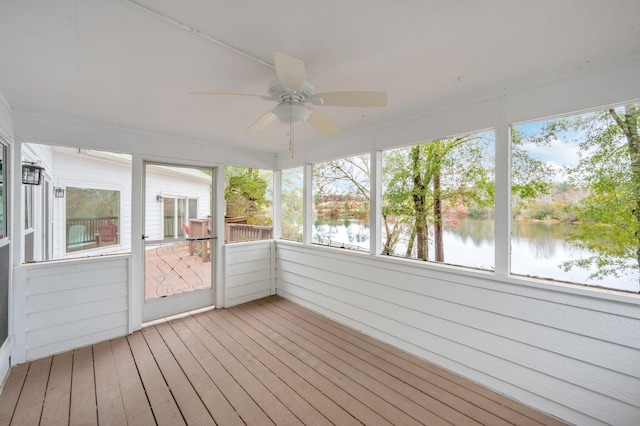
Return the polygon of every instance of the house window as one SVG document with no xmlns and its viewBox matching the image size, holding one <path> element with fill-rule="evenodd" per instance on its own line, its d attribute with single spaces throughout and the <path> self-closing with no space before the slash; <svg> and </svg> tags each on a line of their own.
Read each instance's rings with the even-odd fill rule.
<svg viewBox="0 0 640 426">
<path fill-rule="evenodd" d="M 286 240 L 302 242 L 303 232 L 303 167 L 294 168 L 281 171 L 281 238 Z"/>
<path fill-rule="evenodd" d="M 67 187 L 65 196 L 66 204 L 66 252 L 73 252 L 112 245 L 116 245 L 120 243 L 119 231 L 120 227 L 120 191 L 89 188 Z"/>
<path fill-rule="evenodd" d="M 25 262 L 36 262 L 74 257 L 98 256 L 107 253 L 129 253 L 131 245 L 131 156 L 127 154 L 31 143 L 24 142 L 22 146 L 22 157 L 43 165 L 47 173 L 42 185 L 25 185 L 25 229 L 23 233 L 25 244 Z"/>
<path fill-rule="evenodd" d="M 188 229 L 189 223 L 189 219 L 194 219 L 198 217 L 198 202 L 197 198 L 181 197 L 173 197 L 165 195 L 163 200 L 164 204 L 164 238 L 180 238 L 185 237 L 185 233 Z"/>
<path fill-rule="evenodd" d="M 313 216 L 312 243 L 351 249 L 368 251 L 370 247 L 369 220 L 370 184 L 369 155 L 367 154 L 320 163 L 313 165 Z"/>
<path fill-rule="evenodd" d="M 443 139 L 384 152 L 382 170 L 382 238 L 383 254 L 491 270 L 494 266 L 494 132 L 484 132 Z"/>
<path fill-rule="evenodd" d="M 640 290 L 640 235 L 639 231 L 640 191 L 640 158 L 639 145 L 640 104 L 631 104 L 583 114 L 512 126 L 512 206 L 511 271 L 515 274 L 637 292 Z"/>
<path fill-rule="evenodd" d="M 34 193 L 32 185 L 23 185 L 24 191 L 24 218 L 25 220 L 24 225 L 24 229 L 27 230 L 33 228 L 33 218 L 34 214 L 33 210 L 34 206 Z"/>
<path fill-rule="evenodd" d="M 269 239 L 273 238 L 272 217 L 272 211 L 273 171 L 227 166 L 225 170 L 225 200 L 226 204 L 225 219 L 225 242 L 230 243 Z"/>
<path fill-rule="evenodd" d="M 8 206 L 6 194 L 7 182 L 7 172 L 6 170 L 7 148 L 0 139 L 0 239 L 7 237 L 8 233 L 8 226 L 7 222 Z"/>
</svg>

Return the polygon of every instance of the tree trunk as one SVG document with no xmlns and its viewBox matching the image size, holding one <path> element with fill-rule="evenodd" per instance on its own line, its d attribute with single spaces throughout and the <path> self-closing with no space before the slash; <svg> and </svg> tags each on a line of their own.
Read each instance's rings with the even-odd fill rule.
<svg viewBox="0 0 640 426">
<path fill-rule="evenodd" d="M 413 199 L 415 214 L 415 225 L 414 229 L 416 237 L 417 253 L 417 259 L 428 260 L 428 239 L 427 216 L 427 210 L 425 196 L 426 185 L 422 178 L 420 167 L 420 145 L 415 145 L 411 151 L 413 187 L 412 199 Z"/>
<path fill-rule="evenodd" d="M 416 236 L 416 228 L 417 227 L 413 226 L 411 231 L 409 241 L 408 239 L 407 249 L 405 255 L 405 257 L 411 257 L 413 250 L 415 240 Z"/>
<path fill-rule="evenodd" d="M 444 262 L 443 231 L 442 204 L 442 200 L 440 188 L 441 178 L 441 171 L 440 158 L 438 155 L 435 159 L 437 163 L 434 168 L 433 180 L 434 198 L 433 215 L 434 213 L 434 234 L 435 256 L 435 261 L 440 262 Z"/>
<path fill-rule="evenodd" d="M 433 240 L 435 251 L 435 262 L 444 262 L 444 246 L 442 240 L 442 193 L 440 190 L 440 180 L 442 172 L 442 163 L 441 142 L 436 142 L 439 144 L 435 146 L 434 150 L 432 170 L 433 190 Z"/>
<path fill-rule="evenodd" d="M 385 241 L 383 245 L 383 254 L 388 254 L 388 255 L 392 254 L 395 247 L 396 241 L 396 235 L 395 226 L 393 232 L 389 225 L 388 216 L 383 213 L 382 215 L 383 221 L 383 225 L 385 229 Z"/>
</svg>

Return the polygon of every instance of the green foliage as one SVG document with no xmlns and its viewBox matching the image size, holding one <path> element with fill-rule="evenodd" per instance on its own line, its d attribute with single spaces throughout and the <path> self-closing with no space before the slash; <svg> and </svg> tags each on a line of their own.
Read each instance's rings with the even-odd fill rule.
<svg viewBox="0 0 640 426">
<path fill-rule="evenodd" d="M 547 123 L 535 137 L 542 143 L 558 138 L 574 136 L 573 142 L 579 147 L 579 160 L 577 165 L 566 169 L 570 188 L 584 188 L 585 195 L 577 203 L 563 205 L 563 211 L 577 221 L 567 240 L 579 249 L 589 250 L 592 254 L 579 259 L 563 262 L 562 267 L 566 270 L 576 267 L 591 269 L 591 278 L 616 277 L 637 270 L 640 266 L 640 166 L 640 149 L 639 126 L 640 108 L 637 104 L 606 110 Z"/>
<path fill-rule="evenodd" d="M 225 175 L 226 184 L 225 188 L 226 216 L 235 217 L 242 216 L 253 217 L 264 212 L 264 209 L 271 205 L 271 201 L 267 198 L 268 186 L 267 180 L 260 176 L 259 170 L 250 168 L 241 168 L 229 166 L 225 170 Z"/>
<path fill-rule="evenodd" d="M 412 255 L 415 240 L 416 257 L 427 259 L 428 226 L 453 226 L 454 220 L 448 220 L 458 214 L 472 214 L 491 215 L 495 191 L 493 158 L 489 148 L 492 142 L 482 135 L 471 134 L 465 136 L 441 140 L 385 152 L 382 174 L 384 187 L 382 210 L 386 239 L 384 245 L 385 252 L 393 253 L 396 245 L 402 240 L 409 238 L 408 256 Z"/>
<path fill-rule="evenodd" d="M 108 217 L 119 216 L 120 210 L 120 191 L 88 188 L 68 187 L 65 198 L 66 206 L 67 219 Z"/>
<path fill-rule="evenodd" d="M 536 144 L 548 144 L 548 140 L 544 137 L 533 138 L 529 140 L 523 140 L 522 135 L 515 127 L 512 131 L 512 156 L 511 160 L 512 164 L 512 180 L 511 187 L 513 203 L 516 209 L 528 207 L 529 203 L 550 192 L 552 171 L 546 163 L 540 160 L 534 158 L 523 148 L 524 142 Z"/>
<path fill-rule="evenodd" d="M 301 166 L 299 168 L 282 171 L 281 206 L 281 235 L 283 239 L 295 241 L 302 241 L 303 207 L 303 171 Z"/>
</svg>

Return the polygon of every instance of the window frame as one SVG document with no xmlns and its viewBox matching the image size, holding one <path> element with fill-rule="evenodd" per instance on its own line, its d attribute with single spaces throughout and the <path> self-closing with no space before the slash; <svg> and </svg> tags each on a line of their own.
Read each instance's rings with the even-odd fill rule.
<svg viewBox="0 0 640 426">
<path fill-rule="evenodd" d="M 377 155 L 370 152 L 364 152 L 325 161 L 319 161 L 310 165 L 309 173 L 311 177 L 310 181 L 309 202 L 304 205 L 310 209 L 309 216 L 309 228 L 308 232 L 309 244 L 328 247 L 347 249 L 359 252 L 366 253 L 377 254 L 376 233 L 371 231 L 372 226 L 377 226 L 377 222 L 371 220 L 372 204 L 372 195 L 376 194 L 374 187 L 376 180 L 371 176 L 376 173 Z M 315 225 L 318 221 L 315 201 L 317 197 L 316 188 L 316 167 L 335 161 L 345 160 L 350 161 L 355 158 L 363 157 L 367 157 L 366 165 L 368 176 L 366 182 L 368 195 L 361 194 L 364 199 L 354 201 L 355 203 L 364 202 L 364 219 L 344 217 L 343 220 L 346 221 L 355 219 L 359 221 L 364 220 L 365 224 L 369 221 L 369 232 L 366 238 L 367 243 L 366 246 L 358 244 L 360 238 L 365 238 L 358 233 L 355 234 L 356 244 L 351 241 L 347 242 L 341 241 L 332 242 L 331 238 L 327 243 L 316 241 L 316 227 Z M 344 194 L 327 194 L 327 197 L 347 197 L 351 194 L 342 193 Z M 349 237 L 350 224 L 349 225 L 345 231 Z M 352 178 L 350 186 L 357 187 Z M 351 200 L 348 198 L 344 198 L 344 203 L 346 204 Z M 353 174 L 358 175 L 357 166 L 355 164 L 356 169 Z M 357 176 L 353 177 L 357 180 Z"/>
<path fill-rule="evenodd" d="M 178 219 L 179 217 L 180 202 L 184 203 L 184 220 L 188 223 L 189 219 L 197 218 L 200 201 L 198 196 L 188 194 L 168 193 L 162 192 L 162 199 L 163 204 L 162 215 L 162 220 L 165 221 L 165 208 L 164 204 L 168 200 L 172 200 L 174 204 L 173 208 L 174 212 L 174 229 L 175 235 L 163 235 L 163 240 L 185 238 L 183 223 L 179 223 Z M 191 202 L 195 201 L 195 209 L 192 209 Z"/>
<path fill-rule="evenodd" d="M 62 234 L 65 238 L 60 238 L 59 244 L 64 248 L 61 252 L 63 257 L 76 256 L 80 254 L 89 253 L 89 257 L 93 253 L 107 249 L 111 249 L 122 246 L 122 235 L 123 201 L 122 197 L 123 191 L 120 186 L 101 185 L 91 184 L 74 183 L 65 185 L 65 192 L 64 207 L 60 213 L 64 218 L 59 225 L 59 229 L 62 229 Z M 79 250 L 69 251 L 68 235 L 67 228 L 67 222 L 69 219 L 67 213 L 67 198 L 71 188 L 89 189 L 96 190 L 118 192 L 118 216 L 117 220 L 118 234 L 117 240 L 115 244 L 104 246 L 89 247 L 85 249 L 81 248 Z"/>
<path fill-rule="evenodd" d="M 622 294 L 629 293 L 634 294 L 638 294 L 639 292 L 606 286 L 597 284 L 596 282 L 588 283 L 566 280 L 564 277 L 560 278 L 540 276 L 522 272 L 514 273 L 512 270 L 512 234 L 511 219 L 513 216 L 513 206 L 511 194 L 512 176 L 511 174 L 513 153 L 512 146 L 512 130 L 518 126 L 535 125 L 543 126 L 547 122 L 568 119 L 591 114 L 603 112 L 610 109 L 615 109 L 631 105 L 640 105 L 640 98 L 633 100 L 607 104 L 545 116 L 523 120 L 510 122 L 505 124 L 506 144 L 508 145 L 503 151 L 508 153 L 508 181 L 509 185 L 506 203 L 508 207 L 509 216 L 507 222 L 509 231 L 505 238 L 507 240 L 504 260 L 507 264 L 504 269 L 508 271 L 507 276 L 516 279 L 534 280 L 552 285 L 568 285 L 586 289 L 601 289 Z M 498 194 L 498 188 L 496 188 L 496 197 Z"/>
<path fill-rule="evenodd" d="M 274 221 L 276 217 L 274 213 L 274 201 L 276 190 L 275 186 L 277 181 L 276 172 L 274 169 L 264 169 L 253 167 L 237 166 L 229 164 L 224 167 L 224 191 L 222 195 L 224 199 L 224 245 L 269 240 L 273 240 L 277 231 Z M 263 225 L 248 223 L 251 216 L 247 216 L 246 221 L 234 222 L 233 217 L 227 216 L 228 210 L 230 204 L 227 199 L 227 192 L 230 179 L 234 177 L 229 172 L 230 169 L 241 170 L 245 171 L 250 170 L 256 170 L 259 178 L 265 180 L 266 186 L 264 197 L 268 205 L 263 208 L 264 214 L 252 216 L 255 217 L 263 217 L 268 219 L 269 225 Z M 266 172 L 271 174 L 268 178 L 264 178 L 260 175 Z M 257 235 L 263 238 L 251 238 L 252 235 Z M 235 239 L 238 238 L 243 238 L 248 235 L 251 239 Z"/>
<path fill-rule="evenodd" d="M 1 153 L 0 162 L 0 184 L 2 187 L 2 198 L 0 201 L 0 212 L 2 215 L 2 222 L 0 222 L 0 246 L 4 245 L 10 238 L 10 227 L 11 221 L 9 209 L 9 190 L 11 187 L 9 168 L 9 155 L 10 151 L 8 143 L 0 133 L 0 149 Z"/>
<path fill-rule="evenodd" d="M 304 241 L 305 227 L 305 201 L 304 193 L 305 195 L 304 186 L 305 185 L 304 178 L 304 166 L 299 166 L 281 170 L 280 187 L 280 220 L 281 234 L 278 239 L 286 241 L 301 243 Z M 295 192 L 299 187 L 300 213 L 301 223 L 299 224 L 301 231 L 299 235 L 299 239 L 284 238 L 285 222 L 284 224 L 285 218 L 282 212 L 282 206 L 284 202 L 283 193 L 284 195 L 285 181 L 285 173 L 299 169 L 299 173 L 295 171 L 296 177 L 300 177 L 300 187 L 291 185 L 290 192 Z"/>
</svg>

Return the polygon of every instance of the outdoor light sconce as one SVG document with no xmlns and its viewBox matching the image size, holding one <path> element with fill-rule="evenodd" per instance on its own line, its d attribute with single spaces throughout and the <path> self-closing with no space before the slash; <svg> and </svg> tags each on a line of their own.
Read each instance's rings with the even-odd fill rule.
<svg viewBox="0 0 640 426">
<path fill-rule="evenodd" d="M 162 202 L 164 198 L 163 197 L 161 194 L 158 194 L 156 197 L 156 201 L 161 202 Z"/>
<path fill-rule="evenodd" d="M 61 187 L 54 187 L 54 197 L 57 198 L 64 198 L 65 193 L 65 189 Z"/>
<path fill-rule="evenodd" d="M 28 185 L 40 185 L 41 183 L 43 168 L 36 165 L 32 163 L 30 164 L 22 164 L 22 183 Z"/>
</svg>

